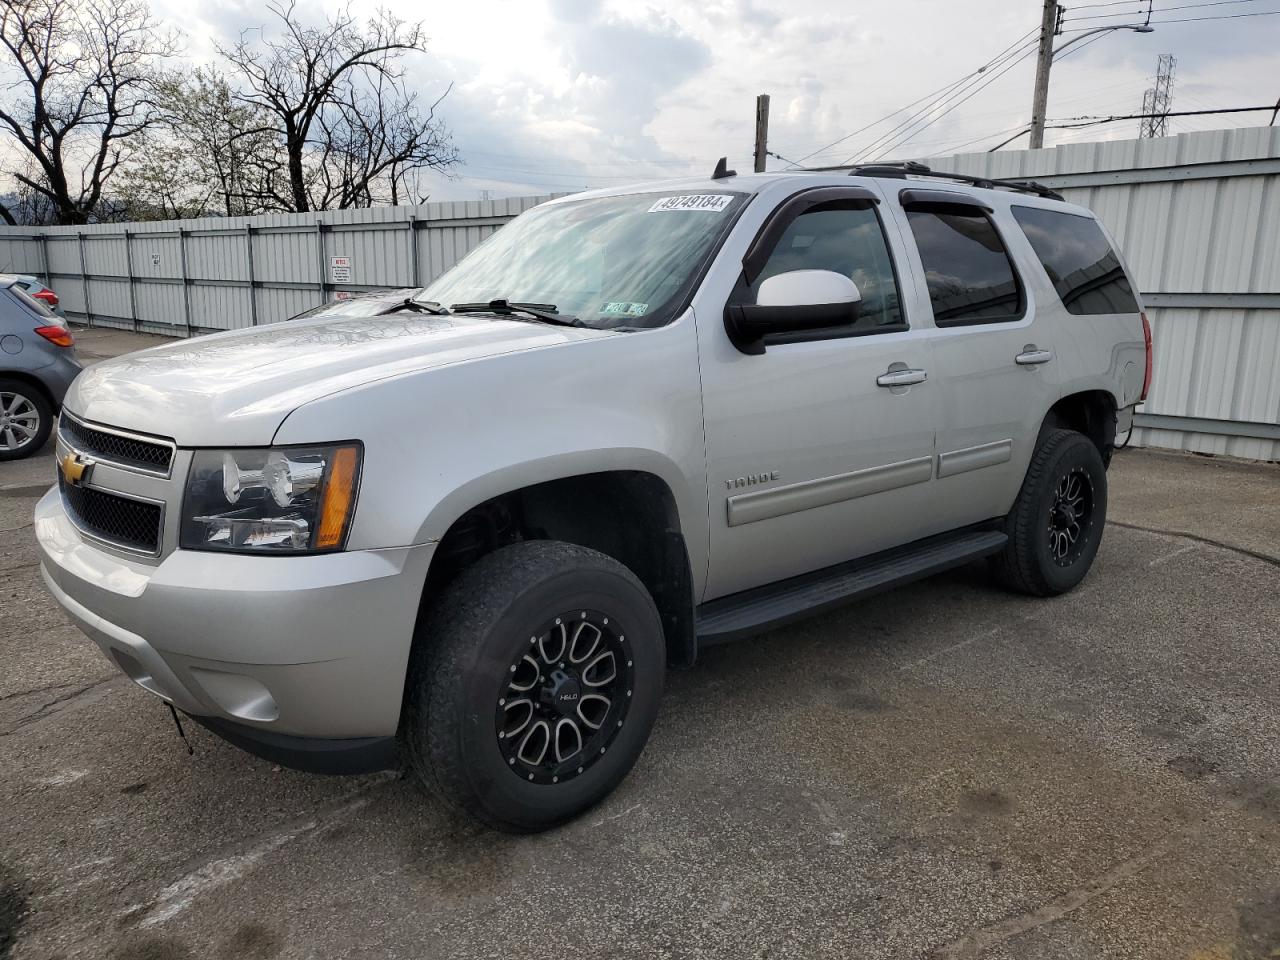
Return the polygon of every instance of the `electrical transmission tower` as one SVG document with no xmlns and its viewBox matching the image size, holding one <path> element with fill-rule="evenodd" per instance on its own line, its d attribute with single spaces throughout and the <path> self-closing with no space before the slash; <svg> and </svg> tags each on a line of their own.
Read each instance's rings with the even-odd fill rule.
<svg viewBox="0 0 1280 960">
<path fill-rule="evenodd" d="M 1158 59 L 1158 69 L 1154 87 L 1145 91 L 1142 110 L 1143 118 L 1140 122 L 1139 138 L 1152 138 L 1167 136 L 1168 117 L 1171 107 L 1173 78 L 1176 62 L 1173 54 L 1161 54 Z"/>
</svg>

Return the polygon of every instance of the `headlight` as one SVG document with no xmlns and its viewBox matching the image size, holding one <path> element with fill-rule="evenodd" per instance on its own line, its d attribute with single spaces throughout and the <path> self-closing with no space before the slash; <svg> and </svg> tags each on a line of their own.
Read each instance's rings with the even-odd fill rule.
<svg viewBox="0 0 1280 960">
<path fill-rule="evenodd" d="M 180 545 L 184 549 L 283 554 L 313 553 L 341 549 L 345 542 L 355 502 L 363 450 L 357 443 L 322 447 L 287 447 L 264 449 L 200 450 L 193 457 L 184 500 Z"/>
</svg>

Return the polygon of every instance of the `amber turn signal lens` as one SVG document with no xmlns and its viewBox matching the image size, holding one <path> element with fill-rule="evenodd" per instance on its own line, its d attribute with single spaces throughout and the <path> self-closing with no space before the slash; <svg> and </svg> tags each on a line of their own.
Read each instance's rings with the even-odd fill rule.
<svg viewBox="0 0 1280 960">
<path fill-rule="evenodd" d="M 314 549 L 331 549 L 341 545 L 354 501 L 358 475 L 359 451 L 354 445 L 335 449 L 322 500 L 319 524 L 314 545 Z"/>
</svg>

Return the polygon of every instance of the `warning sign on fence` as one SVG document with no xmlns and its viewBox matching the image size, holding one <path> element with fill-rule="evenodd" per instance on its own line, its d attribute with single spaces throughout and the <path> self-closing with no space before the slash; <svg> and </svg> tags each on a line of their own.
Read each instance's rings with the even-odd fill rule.
<svg viewBox="0 0 1280 960">
<path fill-rule="evenodd" d="M 351 277 L 351 258 L 344 256 L 335 256 L 330 258 L 330 282 L 336 284 L 347 284 L 352 282 Z"/>
</svg>

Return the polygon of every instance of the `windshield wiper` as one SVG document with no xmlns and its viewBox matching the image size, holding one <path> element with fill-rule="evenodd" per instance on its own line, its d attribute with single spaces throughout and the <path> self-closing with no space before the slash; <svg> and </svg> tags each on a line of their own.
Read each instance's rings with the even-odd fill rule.
<svg viewBox="0 0 1280 960">
<path fill-rule="evenodd" d="M 563 326 L 582 327 L 588 326 L 578 318 L 558 313 L 555 305 L 517 302 L 512 302 L 504 298 L 500 298 L 484 303 L 465 303 L 453 304 L 450 309 L 454 313 L 490 313 L 501 316 L 510 316 L 523 315 L 544 322 Z"/>
<path fill-rule="evenodd" d="M 407 298 L 401 303 L 396 305 L 395 310 L 405 309 L 414 312 L 421 312 L 436 315 L 447 315 L 450 311 L 439 303 L 432 301 L 418 301 L 411 298 Z"/>
</svg>

